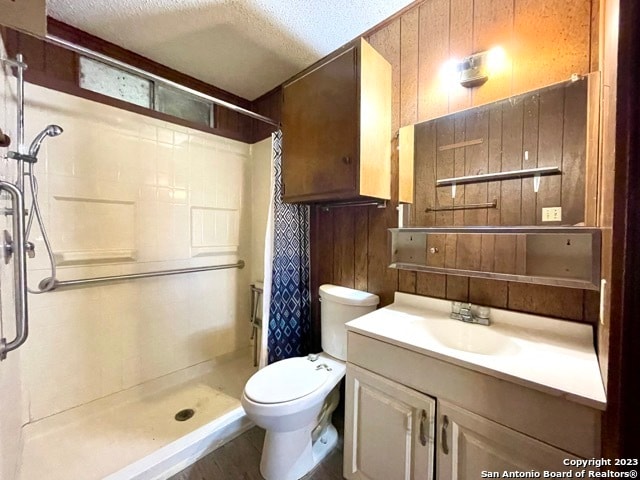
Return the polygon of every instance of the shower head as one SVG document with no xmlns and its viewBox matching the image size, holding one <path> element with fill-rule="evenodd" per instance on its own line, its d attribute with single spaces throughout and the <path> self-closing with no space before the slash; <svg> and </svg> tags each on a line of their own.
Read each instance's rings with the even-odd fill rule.
<svg viewBox="0 0 640 480">
<path fill-rule="evenodd" d="M 30 146 L 28 154 L 33 157 L 37 157 L 40 148 L 42 143 L 47 136 L 55 137 L 63 133 L 63 129 L 57 125 L 49 125 L 35 137 Z"/>
</svg>

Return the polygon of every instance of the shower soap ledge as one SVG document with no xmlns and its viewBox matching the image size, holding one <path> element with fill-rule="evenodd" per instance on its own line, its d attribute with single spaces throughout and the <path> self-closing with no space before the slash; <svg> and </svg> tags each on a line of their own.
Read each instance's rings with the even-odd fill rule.
<svg viewBox="0 0 640 480">
<path fill-rule="evenodd" d="M 101 263 L 108 263 L 116 261 L 135 261 L 137 257 L 136 250 L 122 249 L 108 249 L 110 250 L 71 251 L 55 252 L 56 263 L 61 266 L 70 265 L 75 265 Z"/>
</svg>

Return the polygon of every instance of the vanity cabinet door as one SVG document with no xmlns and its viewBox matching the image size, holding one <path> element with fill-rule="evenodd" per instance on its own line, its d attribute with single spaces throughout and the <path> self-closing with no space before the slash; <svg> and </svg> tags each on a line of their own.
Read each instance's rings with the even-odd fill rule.
<svg viewBox="0 0 640 480">
<path fill-rule="evenodd" d="M 474 480 L 484 478 L 502 478 L 503 472 L 527 472 L 534 470 L 543 475 L 543 471 L 566 472 L 569 468 L 563 465 L 563 460 L 577 457 L 477 415 L 444 401 L 439 400 L 437 419 L 437 480 Z"/>
<path fill-rule="evenodd" d="M 348 479 L 389 480 L 429 480 L 433 478 L 435 400 L 432 398 L 348 363 L 347 367 L 346 384 L 345 437 L 344 456 L 344 477 Z"/>
</svg>

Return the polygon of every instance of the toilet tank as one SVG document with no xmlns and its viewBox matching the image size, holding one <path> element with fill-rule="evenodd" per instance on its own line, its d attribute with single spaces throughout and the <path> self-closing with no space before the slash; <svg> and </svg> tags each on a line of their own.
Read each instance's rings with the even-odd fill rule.
<svg viewBox="0 0 640 480">
<path fill-rule="evenodd" d="M 370 293 L 334 285 L 326 284 L 319 287 L 319 293 L 321 304 L 321 339 L 323 351 L 337 359 L 346 361 L 347 351 L 347 333 L 345 327 L 345 323 L 375 310 L 379 302 L 379 296 Z"/>
</svg>

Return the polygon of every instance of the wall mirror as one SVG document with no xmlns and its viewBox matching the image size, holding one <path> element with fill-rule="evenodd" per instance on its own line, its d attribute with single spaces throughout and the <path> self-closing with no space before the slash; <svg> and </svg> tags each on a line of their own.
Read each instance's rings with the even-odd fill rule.
<svg viewBox="0 0 640 480">
<path fill-rule="evenodd" d="M 400 201 L 404 203 L 403 227 L 412 227 L 413 234 L 392 229 L 393 267 L 474 276 L 510 276 L 509 280 L 598 289 L 600 236 L 595 229 L 583 228 L 596 225 L 598 104 L 599 76 L 594 73 L 523 94 L 402 128 L 399 133 L 400 165 Z"/>
<path fill-rule="evenodd" d="M 598 109 L 598 77 L 595 73 L 499 101 L 402 128 L 400 132 L 400 155 L 401 171 L 400 200 L 411 205 L 409 214 L 405 216 L 405 226 L 438 226 L 595 225 Z"/>
</svg>

